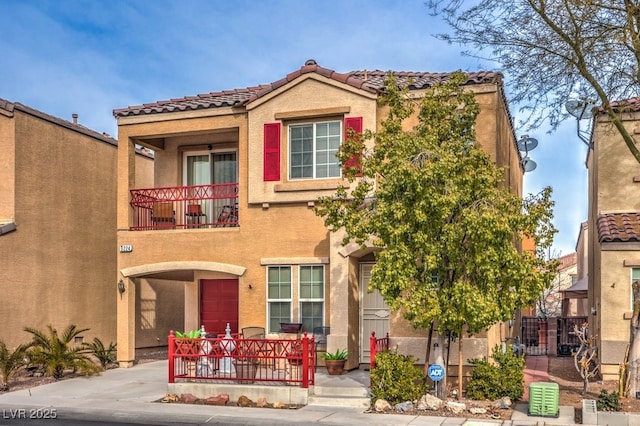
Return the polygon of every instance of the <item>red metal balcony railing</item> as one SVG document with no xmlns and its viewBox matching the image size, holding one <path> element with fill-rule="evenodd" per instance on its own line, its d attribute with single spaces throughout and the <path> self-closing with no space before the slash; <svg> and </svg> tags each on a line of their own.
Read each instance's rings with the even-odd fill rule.
<svg viewBox="0 0 640 426">
<path fill-rule="evenodd" d="M 133 209 L 133 223 L 130 230 L 154 230 L 226 227 L 233 227 L 238 226 L 238 182 L 221 184 L 135 189 L 130 190 L 131 198 L 130 204 Z"/>
<path fill-rule="evenodd" d="M 254 339 L 215 337 L 217 338 L 177 338 L 171 330 L 168 339 L 168 379 L 170 384 L 179 381 L 188 381 L 247 384 L 252 383 L 279 385 L 297 385 L 304 388 L 315 384 L 315 349 L 314 338 L 304 333 L 303 337 L 295 339 L 274 339 L 266 338 Z"/>
</svg>

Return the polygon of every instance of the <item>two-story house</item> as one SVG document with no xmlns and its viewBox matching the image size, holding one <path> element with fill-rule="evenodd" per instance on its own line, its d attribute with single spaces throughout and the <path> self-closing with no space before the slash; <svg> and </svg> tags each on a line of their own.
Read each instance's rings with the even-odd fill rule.
<svg viewBox="0 0 640 426">
<path fill-rule="evenodd" d="M 170 328 L 194 329 L 204 325 L 208 332 L 222 333 L 228 322 L 234 333 L 246 326 L 264 326 L 268 334 L 280 331 L 280 322 L 299 322 L 308 333 L 316 326 L 330 326 L 327 349 L 348 348 L 350 356 L 347 369 L 369 361 L 369 338 L 373 330 L 379 336 L 390 332 L 392 344 L 424 361 L 426 345 L 425 330 L 414 330 L 406 321 L 390 312 L 378 292 L 368 293 L 368 278 L 375 258 L 372 249 L 341 245 L 341 236 L 329 232 L 312 208 L 318 197 L 333 194 L 338 186 L 347 184 L 335 155 L 348 130 L 378 129 L 386 109 L 377 103 L 386 73 L 381 71 L 335 72 L 309 60 L 299 69 L 270 84 L 185 97 L 114 110 L 118 125 L 118 273 L 123 287 L 118 299 L 118 359 L 124 367 L 135 361 L 135 348 L 165 341 Z M 470 73 L 464 86 L 476 93 L 481 109 L 476 128 L 478 140 L 505 173 L 505 184 L 521 196 L 523 171 L 500 74 L 489 72 Z M 139 145 L 155 151 L 154 184 L 149 187 L 136 186 L 135 147 Z M 416 95 L 450 76 L 446 73 L 398 72 L 397 77 Z M 505 328 L 495 327 L 484 335 L 464 342 L 472 352 L 484 355 L 505 337 Z"/>
<path fill-rule="evenodd" d="M 98 337 L 107 344 L 116 339 L 115 315 L 116 311 L 116 231 L 116 191 L 117 143 L 115 139 L 77 124 L 77 116 L 70 122 L 44 113 L 24 105 L 0 99 L 0 287 L 2 291 L 0 340 L 4 341 L 10 348 L 30 340 L 30 335 L 23 331 L 26 326 L 44 330 L 49 323 L 60 330 L 71 324 L 90 329 L 83 337 L 87 340 Z M 140 169 L 138 185 L 147 185 L 143 179 L 152 168 L 152 158 L 138 155 L 132 158 Z"/>
<path fill-rule="evenodd" d="M 586 164 L 589 172 L 589 184 L 588 229 L 592 237 L 588 238 L 589 323 L 591 331 L 596 336 L 603 379 L 618 379 L 619 365 L 623 360 L 629 339 L 633 297 L 630 283 L 640 279 L 640 198 L 637 193 L 640 186 L 640 165 L 632 156 L 619 133 L 605 114 L 596 111 Z M 624 127 L 634 136 L 640 135 L 640 97 L 616 103 L 615 107 L 619 109 Z"/>
</svg>

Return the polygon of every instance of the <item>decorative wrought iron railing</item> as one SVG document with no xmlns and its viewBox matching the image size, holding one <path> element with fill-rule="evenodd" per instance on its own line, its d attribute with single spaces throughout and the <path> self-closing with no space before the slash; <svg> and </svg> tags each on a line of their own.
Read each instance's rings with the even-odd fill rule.
<svg viewBox="0 0 640 426">
<path fill-rule="evenodd" d="M 295 385 L 305 388 L 315 383 L 315 347 L 313 335 L 309 338 L 305 332 L 301 338 L 285 339 L 228 337 L 204 338 L 179 338 L 171 331 L 168 338 L 169 383 L 184 382 L 206 382 L 247 384 L 254 383 L 280 385 Z"/>
<path fill-rule="evenodd" d="M 154 230 L 232 227 L 238 226 L 238 183 L 219 184 L 135 189 L 130 190 L 131 196 L 130 204 L 133 209 L 133 223 L 130 230 Z"/>
</svg>

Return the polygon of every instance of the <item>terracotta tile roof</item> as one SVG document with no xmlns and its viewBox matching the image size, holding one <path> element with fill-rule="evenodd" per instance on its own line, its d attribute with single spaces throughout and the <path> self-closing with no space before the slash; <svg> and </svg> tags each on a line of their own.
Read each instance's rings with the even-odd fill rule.
<svg viewBox="0 0 640 426">
<path fill-rule="evenodd" d="M 614 213 L 602 214 L 598 216 L 596 224 L 597 224 L 598 236 L 600 242 L 636 242 L 640 241 L 640 212 L 633 212 L 631 213 Z"/>
<path fill-rule="evenodd" d="M 384 78 L 388 72 L 378 70 L 374 71 L 354 71 L 347 73 L 339 73 L 333 70 L 319 66 L 314 60 L 308 60 L 301 68 L 272 83 L 252 87 L 215 92 L 161 101 L 113 110 L 114 117 L 124 117 L 150 114 L 225 107 L 243 106 L 289 83 L 305 74 L 314 73 L 371 93 L 376 93 L 382 90 Z M 401 85 L 410 83 L 409 90 L 416 90 L 423 89 L 438 83 L 446 81 L 451 73 L 403 72 L 395 72 Z M 482 71 L 469 73 L 466 84 L 502 83 L 502 74 L 493 72 Z"/>
<path fill-rule="evenodd" d="M 575 252 L 562 256 L 557 259 L 560 262 L 557 268 L 558 272 L 576 265 L 577 263 L 577 254 Z"/>
<path fill-rule="evenodd" d="M 611 105 L 614 110 L 621 112 L 635 112 L 640 111 L 640 97 L 628 98 L 630 99 L 619 100 L 611 102 Z M 600 106 L 598 109 L 598 113 L 603 113 L 604 109 Z"/>
<path fill-rule="evenodd" d="M 0 113 L 13 118 L 15 111 L 19 111 L 66 128 L 86 135 L 112 145 L 117 146 L 117 141 L 109 135 L 105 133 L 100 133 L 77 123 L 73 123 L 37 110 L 20 103 L 14 103 L 1 98 L 0 99 Z"/>
</svg>

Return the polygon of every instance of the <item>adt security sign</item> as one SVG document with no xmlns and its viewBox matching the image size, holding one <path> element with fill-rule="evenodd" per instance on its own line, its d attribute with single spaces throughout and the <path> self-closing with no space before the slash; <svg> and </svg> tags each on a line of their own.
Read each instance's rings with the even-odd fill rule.
<svg viewBox="0 0 640 426">
<path fill-rule="evenodd" d="M 441 365 L 437 364 L 434 364 L 428 367 L 428 375 L 430 379 L 436 382 L 440 381 L 443 378 L 444 374 L 444 369 Z"/>
</svg>

